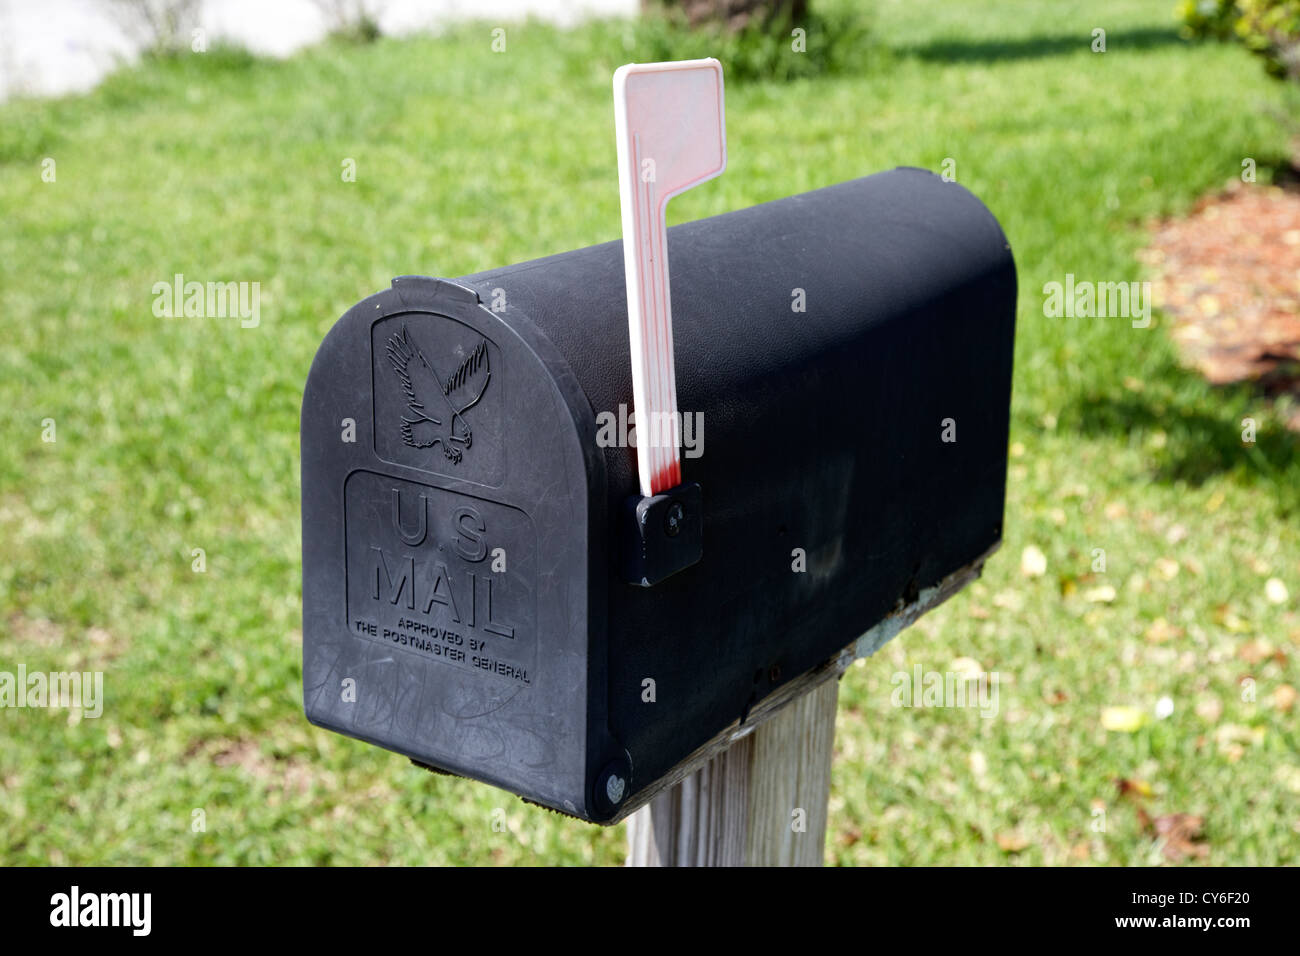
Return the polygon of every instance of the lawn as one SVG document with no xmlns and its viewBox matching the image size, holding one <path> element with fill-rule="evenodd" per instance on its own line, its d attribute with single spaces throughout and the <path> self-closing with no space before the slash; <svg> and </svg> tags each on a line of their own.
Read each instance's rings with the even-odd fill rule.
<svg viewBox="0 0 1300 956">
<path fill-rule="evenodd" d="M 0 864 L 619 863 L 623 830 L 589 827 L 479 784 L 427 774 L 394 754 L 308 726 L 301 711 L 298 435 L 300 394 L 316 345 L 344 309 L 404 273 L 453 276 L 614 238 L 620 233 L 609 75 L 639 53 L 631 27 L 597 22 L 569 33 L 534 24 L 509 27 L 506 53 L 493 53 L 487 24 L 432 37 L 319 47 L 279 63 L 218 51 L 120 72 L 90 95 L 0 108 L 0 670 L 103 670 L 107 705 L 97 720 L 48 709 L 0 711 Z M 848 72 L 785 83 L 731 83 L 727 95 L 729 169 L 720 179 L 673 201 L 671 220 L 686 221 L 905 164 L 939 170 L 945 159 L 1001 220 L 1019 263 L 1020 291 L 1005 542 L 980 581 L 844 676 L 826 861 L 843 864 L 1143 864 L 1178 857 L 1217 864 L 1300 863 L 1300 735 L 1287 688 L 1299 685 L 1300 455 L 1272 409 L 1248 388 L 1213 389 L 1179 367 L 1159 315 L 1147 330 L 1120 319 L 1045 318 L 1042 289 L 1051 280 L 1138 281 L 1145 222 L 1181 212 L 1256 158 L 1263 181 L 1287 150 L 1286 95 L 1240 47 L 1182 43 L 1167 0 L 973 5 L 895 0 L 875 4 L 873 42 Z M 960 670 L 963 657 L 1000 676 L 999 712 L 893 707 L 894 672 Z M 192 279 L 261 282 L 260 322 L 155 317 L 152 287 L 179 272 Z M 1198 839 L 1163 841 L 1151 820 L 1202 817 Z M 1106 729 L 1108 707 L 1134 707 L 1145 719 L 1136 729 Z M 1025 575 L 1021 555 L 1032 546 L 1046 557 L 1045 574 Z M 1242 443 L 1244 417 L 1259 422 L 1258 441 Z M 1089 50 L 1095 27 L 1107 30 L 1106 53 Z M 56 182 L 41 179 L 43 158 L 56 160 Z M 496 807 L 506 809 L 506 833 L 492 827 Z"/>
</svg>

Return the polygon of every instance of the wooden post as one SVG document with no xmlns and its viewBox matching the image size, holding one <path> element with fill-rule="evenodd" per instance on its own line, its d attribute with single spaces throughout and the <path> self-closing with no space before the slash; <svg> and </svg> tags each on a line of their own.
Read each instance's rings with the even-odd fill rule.
<svg viewBox="0 0 1300 956">
<path fill-rule="evenodd" d="M 838 688 L 838 679 L 824 680 L 668 790 L 662 792 L 628 818 L 629 866 L 820 866 L 823 861 Z"/>
</svg>

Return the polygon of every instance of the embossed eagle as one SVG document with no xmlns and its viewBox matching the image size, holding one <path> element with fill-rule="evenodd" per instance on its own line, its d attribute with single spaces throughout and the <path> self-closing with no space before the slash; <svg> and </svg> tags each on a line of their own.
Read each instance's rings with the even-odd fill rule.
<svg viewBox="0 0 1300 956">
<path fill-rule="evenodd" d="M 472 445 L 472 432 L 464 414 L 482 398 L 490 379 L 489 358 L 486 341 L 480 341 L 444 382 L 411 339 L 404 324 L 401 331 L 392 335 L 387 344 L 386 353 L 405 394 L 409 414 L 402 417 L 401 432 L 404 443 L 414 448 L 430 448 L 439 444 L 446 458 L 457 465 L 461 462 L 463 451 Z"/>
</svg>

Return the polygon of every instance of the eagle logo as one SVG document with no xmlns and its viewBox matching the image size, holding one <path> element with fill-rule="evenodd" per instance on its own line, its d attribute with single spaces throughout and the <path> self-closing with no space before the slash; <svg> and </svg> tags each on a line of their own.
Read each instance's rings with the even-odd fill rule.
<svg viewBox="0 0 1300 956">
<path fill-rule="evenodd" d="M 402 416 L 401 433 L 405 445 L 421 449 L 441 446 L 444 456 L 454 464 L 460 464 L 464 451 L 472 445 L 472 432 L 464 414 L 481 400 L 490 379 L 489 357 L 486 340 L 482 340 L 444 381 L 410 338 L 407 327 L 403 325 L 400 332 L 392 335 L 387 343 L 386 354 L 396 373 L 406 398 L 408 414 Z"/>
</svg>

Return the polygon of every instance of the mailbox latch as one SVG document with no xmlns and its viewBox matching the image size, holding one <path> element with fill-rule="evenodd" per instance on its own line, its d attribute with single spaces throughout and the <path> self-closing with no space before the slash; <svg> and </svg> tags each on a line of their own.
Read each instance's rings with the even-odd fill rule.
<svg viewBox="0 0 1300 956">
<path fill-rule="evenodd" d="M 703 514 L 701 485 L 689 481 L 651 496 L 635 496 L 628 499 L 625 511 L 625 569 L 628 582 L 637 586 L 650 587 L 676 573 L 697 563 L 702 557 Z"/>
</svg>

